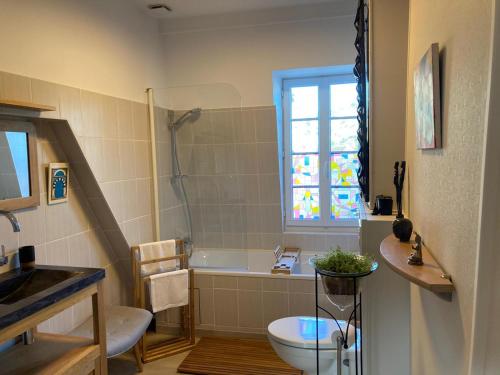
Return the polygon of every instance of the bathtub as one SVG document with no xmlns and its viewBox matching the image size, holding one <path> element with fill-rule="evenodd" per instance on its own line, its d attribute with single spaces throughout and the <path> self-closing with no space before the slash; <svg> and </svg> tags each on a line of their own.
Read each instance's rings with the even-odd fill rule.
<svg viewBox="0 0 500 375">
<path fill-rule="evenodd" d="M 288 316 L 315 316 L 314 270 L 307 261 L 317 253 L 302 251 L 298 264 L 292 275 L 271 274 L 270 270 L 275 261 L 272 250 L 195 249 L 189 261 L 190 265 L 195 271 L 195 310 L 197 331 L 201 334 L 206 331 L 215 332 L 231 332 L 240 334 L 267 334 L 267 325 L 277 319 Z M 320 303 L 325 306 L 341 320 L 347 317 L 329 303 L 320 286 Z M 179 315 L 170 311 L 165 318 L 165 323 L 170 327 L 179 323 Z"/>
<path fill-rule="evenodd" d="M 300 256 L 297 264 L 291 275 L 277 274 L 271 274 L 271 269 L 275 262 L 274 253 L 269 250 L 253 250 L 205 249 L 194 249 L 191 257 L 189 261 L 190 267 L 195 269 L 196 273 L 202 275 L 215 275 L 249 277 L 259 277 L 304 279 L 313 280 L 314 269 L 309 265 L 309 259 L 319 253 L 307 252 L 302 252 Z"/>
</svg>

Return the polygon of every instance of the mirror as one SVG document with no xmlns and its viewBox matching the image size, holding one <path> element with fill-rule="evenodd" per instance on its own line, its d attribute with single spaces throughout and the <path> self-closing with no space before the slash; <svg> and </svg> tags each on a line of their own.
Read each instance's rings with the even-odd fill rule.
<svg viewBox="0 0 500 375">
<path fill-rule="evenodd" d="M 33 124 L 21 121 L 0 121 L 0 209 L 5 210 L 14 210 L 38 205 L 40 198 L 38 188 L 38 184 L 36 154 L 36 138 Z"/>
</svg>

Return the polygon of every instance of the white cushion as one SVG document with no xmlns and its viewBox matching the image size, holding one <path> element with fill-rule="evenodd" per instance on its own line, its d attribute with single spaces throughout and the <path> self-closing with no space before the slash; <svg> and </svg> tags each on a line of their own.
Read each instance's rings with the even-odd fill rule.
<svg viewBox="0 0 500 375">
<path fill-rule="evenodd" d="M 123 306 L 113 306 L 105 309 L 106 325 L 107 353 L 108 358 L 113 357 L 128 351 L 134 346 L 144 333 L 152 320 L 152 313 L 146 310 L 138 308 Z M 68 334 L 74 336 L 85 337 L 93 339 L 93 320 L 91 317 Z"/>
</svg>

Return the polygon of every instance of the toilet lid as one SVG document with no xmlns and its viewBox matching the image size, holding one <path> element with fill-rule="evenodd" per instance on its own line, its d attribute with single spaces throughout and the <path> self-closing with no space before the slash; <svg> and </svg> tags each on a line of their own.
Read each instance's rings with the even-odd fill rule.
<svg viewBox="0 0 500 375">
<path fill-rule="evenodd" d="M 316 349 L 316 317 L 296 316 L 294 317 L 288 317 L 277 320 L 269 324 L 268 329 L 269 337 L 280 343 L 285 345 L 299 348 L 312 349 Z M 319 318 L 319 349 L 336 349 L 336 337 L 340 335 L 339 328 L 333 319 Z M 337 320 L 344 331 L 347 325 L 345 321 Z M 353 334 L 353 329 L 352 325 L 349 330 L 349 345 Z M 333 340 L 332 339 L 332 334 L 335 333 Z"/>
</svg>

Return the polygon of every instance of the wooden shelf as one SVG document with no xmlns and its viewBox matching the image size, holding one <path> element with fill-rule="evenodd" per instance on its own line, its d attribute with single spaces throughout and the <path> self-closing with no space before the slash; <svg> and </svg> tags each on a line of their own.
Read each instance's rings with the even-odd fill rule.
<svg viewBox="0 0 500 375">
<path fill-rule="evenodd" d="M 52 106 L 34 103 L 14 100 L 4 99 L 0 99 L 0 107 L 4 107 L 20 109 L 29 110 L 40 112 L 49 111 L 55 111 L 56 107 Z"/>
<path fill-rule="evenodd" d="M 424 288 L 436 293 L 451 293 L 454 289 L 453 283 L 448 279 L 443 277 L 445 273 L 425 246 L 422 246 L 423 261 L 424 265 L 420 266 L 408 265 L 407 260 L 413 250 L 411 246 L 414 243 L 404 243 L 399 241 L 394 235 L 390 235 L 383 240 L 380 246 L 380 254 L 389 267 L 394 271 L 410 281 Z"/>
<path fill-rule="evenodd" d="M 91 372 L 96 360 L 99 356 L 99 345 L 95 345 L 91 340 L 75 337 L 51 334 L 37 333 L 33 344 L 29 345 L 17 344 L 1 354 L 2 364 L 2 373 L 15 374 L 73 374 L 77 373 L 86 374 Z"/>
</svg>

